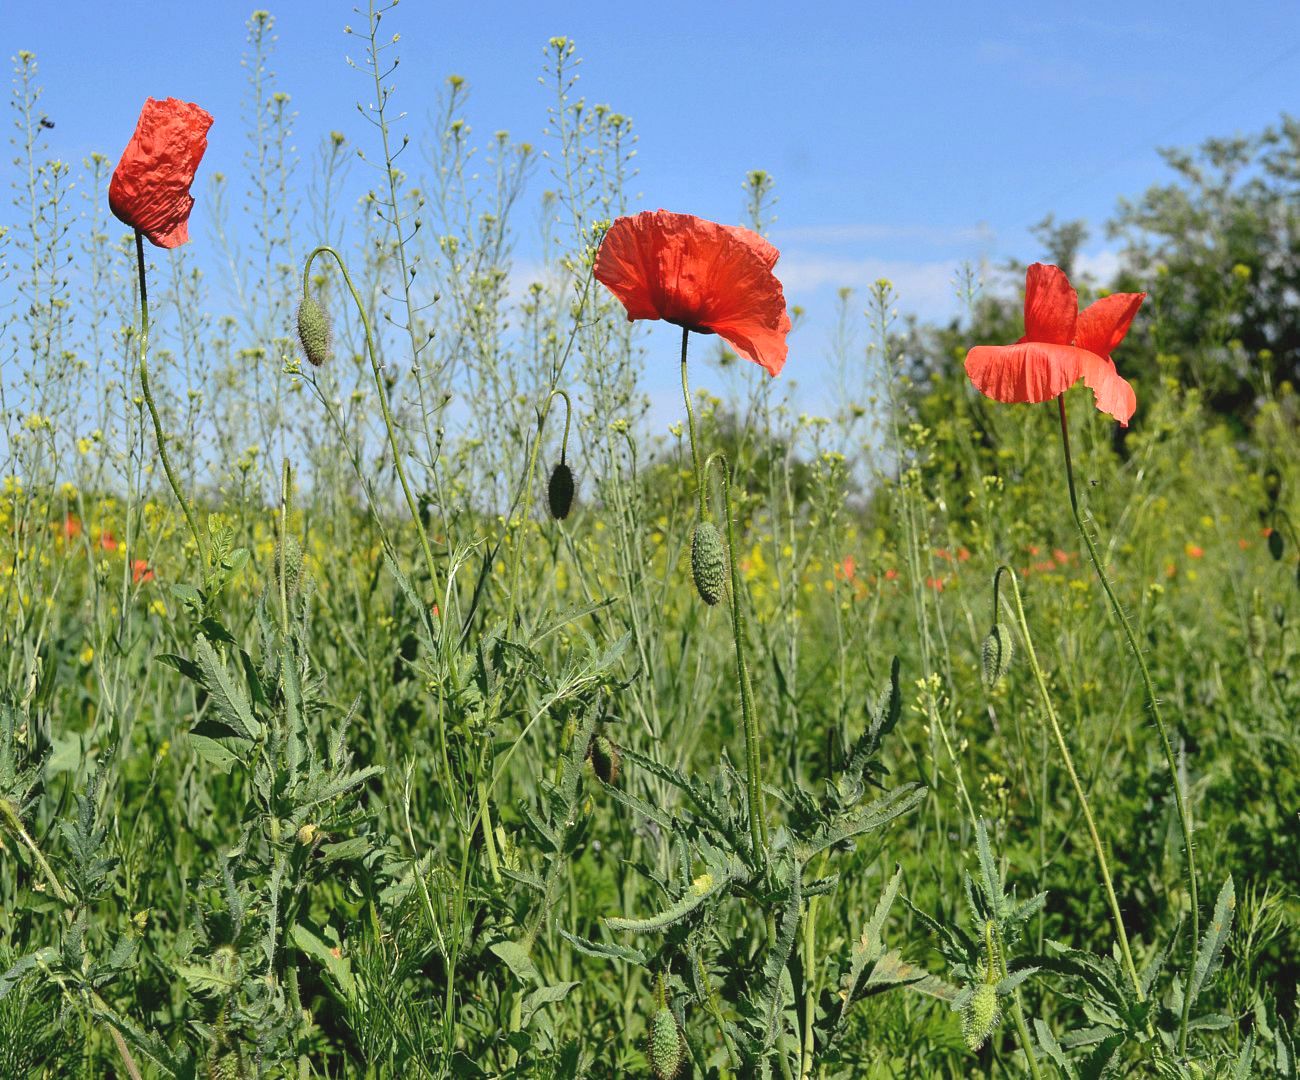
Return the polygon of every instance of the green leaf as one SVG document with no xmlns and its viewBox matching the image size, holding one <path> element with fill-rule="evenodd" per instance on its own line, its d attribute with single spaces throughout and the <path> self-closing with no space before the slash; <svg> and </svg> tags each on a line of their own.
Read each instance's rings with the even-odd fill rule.
<svg viewBox="0 0 1300 1080">
<path fill-rule="evenodd" d="M 308 926 L 301 923 L 295 923 L 290 930 L 290 936 L 294 943 L 303 953 L 312 957 L 323 965 L 337 988 L 346 999 L 354 999 L 356 989 L 350 959 L 343 955 L 337 943 L 332 948 Z"/>
<path fill-rule="evenodd" d="M 1218 961 L 1230 931 L 1235 911 L 1235 898 L 1233 880 L 1230 875 L 1219 892 L 1211 922 L 1203 934 L 1196 960 L 1191 988 L 1191 997 L 1193 1006 L 1207 978 Z"/>
<path fill-rule="evenodd" d="M 612 943 L 594 942 L 571 933 L 561 928 L 558 934 L 572 945 L 575 950 L 582 954 L 597 958 L 614 959 L 625 961 L 640 966 L 646 966 L 647 957 L 645 953 L 634 947 Z"/>
<path fill-rule="evenodd" d="M 254 715 L 244 688 L 232 680 L 223 662 L 207 638 L 201 635 L 196 640 L 196 659 L 202 674 L 202 683 L 209 693 L 219 719 L 224 723 L 238 736 L 254 742 L 261 737 L 263 729 L 261 724 Z"/>
<path fill-rule="evenodd" d="M 575 988 L 581 984 L 575 981 L 554 984 L 538 988 L 527 995 L 522 1002 L 522 1025 L 527 1028 L 537 1011 L 547 1005 L 561 1001 Z"/>
<path fill-rule="evenodd" d="M 541 977 L 525 946 L 518 942 L 506 940 L 490 945 L 490 951 L 503 961 L 515 976 L 522 981 L 541 983 Z"/>
</svg>

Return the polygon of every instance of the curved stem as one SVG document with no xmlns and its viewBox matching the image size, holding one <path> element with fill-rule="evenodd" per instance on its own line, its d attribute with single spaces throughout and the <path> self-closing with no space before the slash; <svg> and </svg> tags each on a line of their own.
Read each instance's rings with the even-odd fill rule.
<svg viewBox="0 0 1300 1080">
<path fill-rule="evenodd" d="M 558 396 L 564 399 L 566 409 L 565 430 L 562 443 L 561 458 L 563 463 L 569 434 L 572 408 L 571 400 L 565 390 L 557 388 L 549 393 L 542 409 L 538 414 L 537 431 L 531 445 L 522 488 L 521 527 L 527 523 L 531 511 L 537 459 L 543 431 L 553 399 Z M 517 606 L 518 584 L 522 553 L 522 542 L 516 542 L 512 550 L 509 598 L 506 626 L 513 626 Z"/>
<path fill-rule="evenodd" d="M 195 517 L 172 466 L 166 444 L 166 438 L 150 385 L 148 367 L 149 316 L 143 234 L 137 229 L 135 235 L 141 318 L 138 367 L 143 396 L 153 423 L 158 451 L 166 477 L 180 506 L 195 542 L 201 565 L 206 568 L 207 554 Z"/>
<path fill-rule="evenodd" d="M 1003 565 L 997 568 L 994 581 L 1005 572 L 1011 584 L 1018 625 L 1028 658 L 1049 723 L 1084 817 L 1100 872 L 1125 966 L 1131 978 L 1138 1000 L 1146 999 L 1135 967 L 1104 848 L 1086 795 L 1058 720 L 1036 653 L 1025 615 L 1019 585 L 1011 569 Z"/>
<path fill-rule="evenodd" d="M 721 480 L 730 576 L 730 610 L 741 700 L 742 718 L 746 747 L 747 796 L 750 820 L 751 835 L 756 865 L 765 861 L 768 836 L 763 794 L 759 726 L 753 702 L 753 691 L 745 655 L 748 647 L 735 535 L 734 517 L 731 503 L 729 470 L 725 454 L 719 451 L 709 456 L 701 475 L 706 477 L 710 468 L 718 465 L 717 471 Z"/>
<path fill-rule="evenodd" d="M 1172 780 L 1186 854 L 1188 886 L 1191 911 L 1189 953 L 1178 1039 L 1179 1055 L 1185 1055 L 1199 932 L 1198 881 L 1195 860 L 1190 812 L 1169 735 L 1160 710 L 1152 678 L 1131 622 L 1115 594 L 1103 567 L 1094 541 L 1080 510 L 1073 473 L 1066 407 L 1063 394 L 1057 399 L 1069 497 L 1073 516 L 1113 615 L 1120 624 L 1128 647 L 1137 663 L 1143 684 L 1147 708 L 1155 721 Z"/>
<path fill-rule="evenodd" d="M 340 255 L 329 245 L 320 245 L 311 252 L 305 262 L 303 276 L 303 293 L 308 295 L 310 271 L 313 261 L 320 255 L 328 255 L 334 260 L 352 297 L 362 322 L 367 350 L 397 475 L 412 519 L 415 526 L 430 577 L 432 592 L 436 598 L 438 591 L 438 577 L 435 561 L 426 530 L 407 478 L 398 441 L 396 425 L 390 409 L 387 392 L 376 354 L 370 321 L 359 294 Z"/>
</svg>

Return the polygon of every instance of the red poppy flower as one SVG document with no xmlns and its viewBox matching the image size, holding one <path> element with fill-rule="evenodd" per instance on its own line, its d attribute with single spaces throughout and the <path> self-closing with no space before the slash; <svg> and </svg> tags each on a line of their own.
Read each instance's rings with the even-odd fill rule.
<svg viewBox="0 0 1300 1080">
<path fill-rule="evenodd" d="M 614 293 L 626 308 L 628 320 L 661 319 L 699 333 L 717 333 L 740 354 L 764 367 L 773 377 L 780 372 L 788 353 L 786 338 L 791 328 L 781 284 L 772 272 L 780 252 L 766 240 L 748 229 L 723 225 L 692 216 L 660 210 L 617 219 L 605 235 L 595 262 L 594 276 Z"/>
<path fill-rule="evenodd" d="M 972 383 L 985 395 L 1001 402 L 1041 402 L 1056 398 L 1081 378 L 1094 393 L 1096 407 L 1126 426 L 1136 407 L 1136 397 L 1131 385 L 1118 374 L 1110 354 L 1122 341 L 1146 293 L 1115 293 L 1079 312 L 1077 294 L 1064 273 L 1057 266 L 1036 263 L 1027 268 L 1025 302 L 1025 336 L 1010 346 L 974 346 L 967 354 L 965 366 Z"/>
<path fill-rule="evenodd" d="M 134 583 L 147 582 L 154 579 L 154 573 L 145 559 L 135 559 L 132 563 L 132 579 Z"/>
<path fill-rule="evenodd" d="M 188 219 L 195 201 L 189 191 L 207 144 L 207 135 L 214 118 L 199 106 L 173 98 L 160 101 L 150 98 L 145 102 L 135 131 L 115 169 L 109 188 L 110 209 L 120 221 L 144 234 L 156 247 L 173 248 L 188 242 Z"/>
</svg>

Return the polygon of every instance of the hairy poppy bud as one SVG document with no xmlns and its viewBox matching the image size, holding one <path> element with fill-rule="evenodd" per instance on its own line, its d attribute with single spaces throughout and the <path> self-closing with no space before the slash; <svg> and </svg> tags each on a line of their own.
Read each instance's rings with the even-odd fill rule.
<svg viewBox="0 0 1300 1080">
<path fill-rule="evenodd" d="M 1284 552 L 1284 542 L 1282 534 L 1278 528 L 1273 527 L 1269 533 L 1268 540 L 1268 550 L 1274 561 L 1280 561 Z"/>
<path fill-rule="evenodd" d="M 974 1052 L 980 1048 L 999 1024 L 1001 1017 L 996 988 L 992 983 L 980 983 L 974 989 L 962 1012 L 962 1028 L 963 1036 L 969 1048 Z"/>
<path fill-rule="evenodd" d="M 1006 674 L 1013 656 L 1013 642 L 1008 627 L 996 622 L 984 640 L 981 651 L 982 675 L 985 685 L 990 688 L 996 686 Z"/>
<path fill-rule="evenodd" d="M 668 1006 L 664 1005 L 652 1016 L 649 1024 L 647 1057 L 657 1080 L 675 1080 L 685 1063 L 686 1049 L 683 1036 L 675 1016 Z"/>
<path fill-rule="evenodd" d="M 715 525 L 708 521 L 700 521 L 693 532 L 691 547 L 691 566 L 694 583 L 702 600 L 710 606 L 717 604 L 722 595 L 725 572 L 725 554 L 721 537 Z"/>
<path fill-rule="evenodd" d="M 555 519 L 560 520 L 567 518 L 572 506 L 575 488 L 574 478 L 571 468 L 562 461 L 553 468 L 548 485 L 548 499 L 551 516 Z"/>
<path fill-rule="evenodd" d="M 296 838 L 299 843 L 304 846 L 309 846 L 316 840 L 320 833 L 319 828 L 313 823 L 306 823 L 299 828 L 296 833 Z"/>
<path fill-rule="evenodd" d="M 587 754 L 596 775 L 603 783 L 611 785 L 616 783 L 619 777 L 621 768 L 621 756 L 616 745 L 602 733 L 592 737 Z"/>
<path fill-rule="evenodd" d="M 304 293 L 298 309 L 297 322 L 299 340 L 305 355 L 309 362 L 318 367 L 324 364 L 330 355 L 331 337 L 331 329 L 329 317 L 323 308 L 310 294 Z"/>
</svg>

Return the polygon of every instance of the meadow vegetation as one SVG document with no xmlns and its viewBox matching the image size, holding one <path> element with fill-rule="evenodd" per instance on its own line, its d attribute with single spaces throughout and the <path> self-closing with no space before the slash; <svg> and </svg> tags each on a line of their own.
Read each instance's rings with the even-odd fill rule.
<svg viewBox="0 0 1300 1080">
<path fill-rule="evenodd" d="M 592 270 L 610 222 L 632 212 L 633 120 L 579 92 L 575 42 L 551 39 L 538 61 L 551 101 L 533 142 L 470 130 L 465 81 L 448 77 L 439 104 L 404 98 L 397 6 L 363 8 L 349 30 L 363 124 L 297 154 L 292 98 L 275 74 L 274 17 L 249 17 L 246 167 L 237 175 L 199 174 L 190 245 L 147 249 L 148 340 L 134 235 L 110 214 L 106 189 L 130 120 L 105 117 L 105 153 L 67 163 L 44 117 L 36 56 L 14 57 L 12 206 L 0 231 L 0 477 L 0 1076 L 237 1076 L 1294 1077 L 1300 909 L 1300 396 L 1300 122 L 1170 155 L 1170 183 L 1121 204 L 1112 228 L 1123 268 L 1113 282 L 1075 274 L 1084 226 L 1047 219 L 1035 255 L 1073 275 L 1085 303 L 1119 290 L 1149 295 L 1114 362 L 1137 389 L 1137 414 L 1121 428 L 1082 385 L 1045 404 L 999 404 L 974 391 L 962 365 L 969 347 L 1021 337 L 1020 266 L 959 274 L 964 316 L 943 327 L 903 318 L 891 283 L 842 293 L 829 342 L 793 327 L 789 366 L 775 379 L 712 337 L 691 335 L 690 386 L 673 427 L 652 423 L 646 369 L 680 363 L 681 334 L 663 322 L 632 322 Z M 737 220 L 762 235 L 774 222 L 774 180 L 738 162 Z M 800 412 L 787 385 L 815 368 L 831 387 L 824 416 Z M 702 517 L 716 527 L 703 602 L 692 550 Z M 540 221 L 542 260 L 523 266 L 514 244 Z M 1067 413 L 1080 522 L 1073 515 L 1060 437 Z"/>
</svg>

